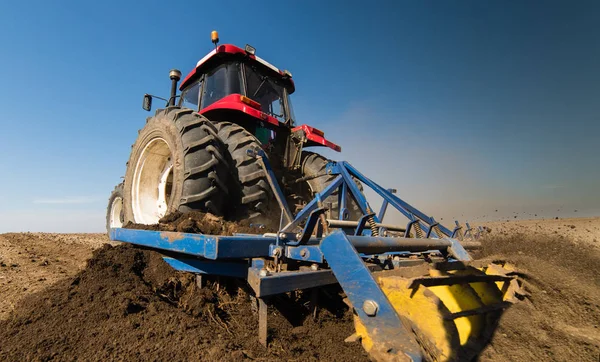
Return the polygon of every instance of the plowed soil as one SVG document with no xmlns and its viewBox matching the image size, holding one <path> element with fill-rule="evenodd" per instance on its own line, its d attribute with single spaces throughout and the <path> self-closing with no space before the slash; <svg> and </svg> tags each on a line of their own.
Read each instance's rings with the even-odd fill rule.
<svg viewBox="0 0 600 362">
<path fill-rule="evenodd" d="M 187 213 L 182 213 L 177 211 L 161 218 L 158 223 L 153 225 L 137 224 L 129 222 L 123 227 L 131 229 L 151 230 L 192 233 L 198 233 L 210 235 L 232 235 L 235 233 L 258 233 L 275 232 L 276 230 L 267 229 L 264 225 L 253 225 L 246 221 L 234 222 L 225 220 L 212 214 L 195 211 Z"/>
<path fill-rule="evenodd" d="M 197 288 L 194 276 L 175 272 L 164 262 L 159 254 L 124 245 L 115 247 L 108 245 L 96 251 L 84 270 L 71 279 L 64 280 L 43 291 L 30 295 L 21 302 L 17 312 L 7 320 L 0 322 L 0 360 L 111 360 L 115 359 L 138 360 L 211 360 L 233 361 L 245 358 L 268 360 L 337 360 L 356 361 L 365 360 L 366 356 L 359 344 L 344 344 L 344 339 L 353 333 L 351 319 L 340 300 L 338 316 L 323 309 L 315 322 L 299 300 L 292 299 L 274 300 L 270 313 L 269 325 L 272 338 L 269 348 L 262 347 L 257 340 L 257 315 L 253 310 L 252 300 L 243 287 L 231 282 L 212 283 L 201 289 Z M 277 308 L 283 309 L 293 317 L 290 323 Z"/>
<path fill-rule="evenodd" d="M 44 289 L 60 280 L 74 276 L 78 271 L 86 266 L 86 261 L 92 256 L 92 252 L 106 243 L 111 243 L 104 234 L 60 234 L 38 233 L 9 233 L 0 235 L 0 320 L 5 319 L 16 307 L 24 296 Z"/>
<path fill-rule="evenodd" d="M 490 260 L 507 260 L 516 266 L 524 282 L 524 288 L 528 294 L 523 300 L 509 308 L 503 315 L 494 337 L 481 356 L 481 361 L 600 361 L 600 249 L 589 244 L 575 243 L 561 236 L 536 236 L 529 234 L 514 234 L 505 236 L 491 236 L 483 240 L 483 250 L 476 256 Z"/>
<path fill-rule="evenodd" d="M 201 289 L 197 287 L 193 276 L 173 271 L 157 253 L 122 245 L 98 247 L 108 240 L 102 235 L 0 234 L 0 283 L 4 313 L 0 317 L 0 361 L 45 360 L 260 360 L 264 361 L 293 360 L 364 361 L 369 360 L 359 343 L 345 343 L 344 339 L 354 332 L 350 312 L 340 300 L 335 289 L 320 292 L 321 309 L 315 321 L 309 312 L 306 294 L 295 293 L 271 300 L 269 310 L 269 345 L 266 349 L 258 343 L 256 304 L 243 283 L 225 279 L 211 280 Z M 574 242 L 561 235 L 508 234 L 492 232 L 485 240 L 477 259 L 512 261 L 522 275 L 527 296 L 504 313 L 494 337 L 480 356 L 481 361 L 597 361 L 600 354 L 600 250 L 589 243 Z M 62 240 L 63 246 L 55 247 L 56 240 Z M 219 226 L 221 235 L 228 229 Z M 232 228 L 230 232 L 244 232 Z"/>
</svg>

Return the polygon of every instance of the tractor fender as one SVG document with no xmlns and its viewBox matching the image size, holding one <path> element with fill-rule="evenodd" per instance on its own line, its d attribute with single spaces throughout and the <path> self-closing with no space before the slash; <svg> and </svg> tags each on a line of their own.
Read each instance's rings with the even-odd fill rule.
<svg viewBox="0 0 600 362">
<path fill-rule="evenodd" d="M 305 146 L 321 146 L 330 148 L 337 152 L 341 152 L 341 146 L 338 145 L 328 140 L 324 136 L 324 132 L 313 127 L 303 124 L 292 129 L 292 133 L 303 133 L 305 141 Z"/>
</svg>

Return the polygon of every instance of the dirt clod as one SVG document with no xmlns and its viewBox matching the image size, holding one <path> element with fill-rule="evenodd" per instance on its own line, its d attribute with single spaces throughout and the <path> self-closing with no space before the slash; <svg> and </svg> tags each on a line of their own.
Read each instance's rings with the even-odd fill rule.
<svg viewBox="0 0 600 362">
<path fill-rule="evenodd" d="M 140 229 L 162 231 L 182 232 L 215 235 L 232 235 L 235 233 L 249 233 L 260 234 L 277 230 L 268 230 L 262 225 L 253 225 L 248 221 L 233 222 L 225 220 L 209 213 L 194 211 L 187 213 L 176 212 L 166 215 L 160 219 L 158 224 L 150 225 L 137 224 L 129 222 L 123 227 L 131 229 Z"/>
</svg>

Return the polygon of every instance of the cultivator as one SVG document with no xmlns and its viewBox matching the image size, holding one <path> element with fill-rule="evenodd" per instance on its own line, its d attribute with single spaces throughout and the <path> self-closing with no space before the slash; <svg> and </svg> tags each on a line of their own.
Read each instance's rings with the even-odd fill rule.
<svg viewBox="0 0 600 362">
<path fill-rule="evenodd" d="M 507 265 L 479 265 L 466 250 L 477 247 L 478 242 L 468 236 L 475 236 L 470 226 L 463 232 L 459 224 L 450 230 L 396 196 L 393 190 L 384 189 L 346 162 L 329 163 L 326 169 L 327 175 L 334 175 L 335 179 L 294 215 L 288 205 L 267 158 L 261 149 L 249 149 L 247 154 L 260 160 L 281 209 L 279 232 L 259 234 L 236 234 L 232 236 L 209 235 L 114 228 L 110 231 L 111 239 L 151 248 L 163 253 L 167 262 L 175 269 L 193 273 L 245 278 L 259 301 L 259 340 L 267 344 L 267 299 L 273 295 L 339 283 L 355 315 L 355 333 L 348 340 L 359 340 L 374 360 L 466 360 L 475 357 L 490 337 L 503 310 L 509 305 L 518 289 L 516 278 Z M 383 199 L 381 210 L 375 214 L 355 181 L 371 189 Z M 396 209 L 408 219 L 406 225 L 388 224 L 383 222 L 388 207 Z M 363 217 L 349 221 L 347 206 L 351 201 L 358 206 Z M 332 217 L 331 206 L 323 201 L 337 193 L 337 217 Z"/>
</svg>

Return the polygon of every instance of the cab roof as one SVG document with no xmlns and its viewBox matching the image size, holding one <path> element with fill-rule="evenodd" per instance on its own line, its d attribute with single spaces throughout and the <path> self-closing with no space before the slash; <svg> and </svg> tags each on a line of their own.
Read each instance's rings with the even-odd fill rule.
<svg viewBox="0 0 600 362">
<path fill-rule="evenodd" d="M 290 73 L 282 71 L 258 56 L 251 54 L 240 48 L 234 45 L 228 44 L 218 46 L 197 62 L 196 66 L 183 80 L 179 88 L 181 90 L 185 88 L 196 80 L 200 75 L 221 64 L 227 59 L 247 59 L 258 66 L 269 75 L 277 77 L 283 80 L 285 85 L 290 95 L 296 89 Z"/>
</svg>

